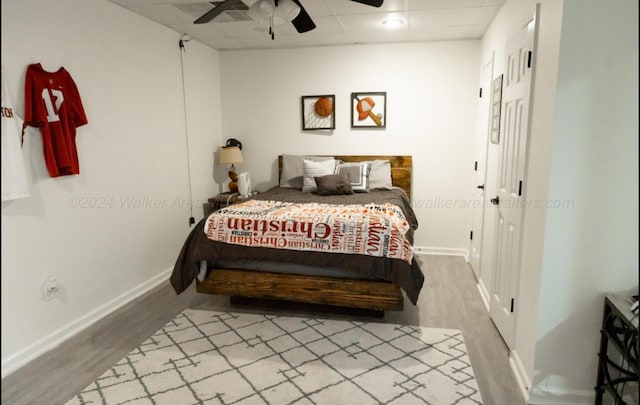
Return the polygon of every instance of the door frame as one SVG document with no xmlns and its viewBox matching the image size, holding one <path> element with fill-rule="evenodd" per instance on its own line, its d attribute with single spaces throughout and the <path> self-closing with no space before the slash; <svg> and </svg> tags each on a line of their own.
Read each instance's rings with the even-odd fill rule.
<svg viewBox="0 0 640 405">
<path fill-rule="evenodd" d="M 518 296 L 522 262 L 523 230 L 526 214 L 526 190 L 528 183 L 529 149 L 531 138 L 532 112 L 535 83 L 535 77 L 540 17 L 539 3 L 510 31 L 507 37 L 508 41 L 533 21 L 533 32 L 531 40 L 531 48 L 532 54 L 530 72 L 530 80 L 528 94 L 526 137 L 524 141 L 526 149 L 523 158 L 522 186 L 521 201 L 525 202 L 521 209 L 519 220 L 519 225 L 517 245 L 517 255 L 510 285 L 511 298 L 514 299 L 510 316 L 514 319 L 506 326 L 495 318 L 495 312 L 502 308 L 495 308 L 493 296 L 497 293 L 494 283 L 496 276 L 496 268 L 500 259 L 497 254 L 497 222 L 499 217 L 496 209 L 493 216 L 493 226 L 491 234 L 493 245 L 492 275 L 489 305 L 489 313 L 500 334 L 510 350 L 515 348 L 516 334 L 520 301 Z M 500 135 L 500 140 L 502 143 L 504 127 L 504 97 L 503 95 Z M 501 162 L 498 160 L 498 171 L 494 180 L 498 184 L 498 174 L 501 168 Z M 505 52 L 503 63 L 507 64 L 507 56 Z M 497 158 L 500 159 L 503 145 L 500 145 L 500 153 Z M 497 185 L 496 192 L 499 190 Z"/>
<path fill-rule="evenodd" d="M 481 74 L 481 87 L 482 95 L 478 107 L 478 111 L 476 141 L 476 153 L 475 168 L 473 176 L 474 188 L 476 195 L 473 201 L 473 210 L 469 248 L 469 263 L 478 281 L 482 275 L 482 263 L 484 232 L 484 227 L 486 204 L 488 155 L 490 139 L 489 135 L 491 108 L 493 97 L 493 93 L 491 87 L 494 69 L 495 52 L 491 52 L 491 56 L 487 62 L 482 65 Z M 477 198 L 478 174 L 478 169 L 482 173 L 484 173 L 483 182 L 484 187 L 481 200 Z M 474 266 L 474 251 L 473 247 L 475 243 L 479 244 L 478 249 L 479 255 L 476 263 Z M 479 215 L 479 221 L 476 223 L 476 215 Z M 488 300 L 485 303 L 488 309 Z M 486 117 L 482 116 L 486 113 Z M 484 159 L 480 158 L 484 155 Z M 479 227 L 475 226 L 479 223 Z M 486 119 L 485 123 L 482 122 Z"/>
</svg>

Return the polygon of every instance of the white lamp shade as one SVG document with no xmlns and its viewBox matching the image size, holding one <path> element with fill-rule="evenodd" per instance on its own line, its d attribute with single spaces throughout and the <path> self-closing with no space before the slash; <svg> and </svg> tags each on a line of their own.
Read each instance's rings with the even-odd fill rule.
<svg viewBox="0 0 640 405">
<path fill-rule="evenodd" d="M 219 150 L 219 158 L 220 156 L 219 165 L 228 165 L 238 163 L 243 163 L 243 158 L 240 149 L 236 146 L 231 146 L 229 147 L 221 147 Z"/>
<path fill-rule="evenodd" d="M 271 1 L 265 0 L 259 0 L 251 6 L 247 12 L 250 18 L 257 21 L 268 18 L 273 14 L 274 10 L 274 6 Z"/>
<path fill-rule="evenodd" d="M 299 6 L 291 0 L 278 0 L 278 4 L 277 8 L 272 0 L 259 0 L 251 6 L 247 12 L 250 18 L 262 24 L 269 22 L 272 16 L 273 18 L 273 25 L 280 25 L 291 21 L 297 17 L 301 10 Z"/>
<path fill-rule="evenodd" d="M 280 0 L 276 9 L 276 15 L 280 15 L 283 19 L 290 22 L 297 17 L 301 10 L 299 6 L 291 0 Z"/>
</svg>

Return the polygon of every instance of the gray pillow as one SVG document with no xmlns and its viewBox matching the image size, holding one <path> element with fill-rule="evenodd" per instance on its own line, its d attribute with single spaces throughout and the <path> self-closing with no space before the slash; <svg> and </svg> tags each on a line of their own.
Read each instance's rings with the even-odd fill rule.
<svg viewBox="0 0 640 405">
<path fill-rule="evenodd" d="M 344 176 L 332 174 L 318 177 L 315 177 L 315 181 L 317 186 L 316 194 L 323 196 L 332 195 L 349 195 L 354 193 L 350 185 L 349 179 Z"/>
<path fill-rule="evenodd" d="M 367 163 L 371 163 L 371 170 L 369 176 L 369 190 L 377 189 L 389 190 L 393 189 L 391 171 L 391 166 L 389 160 L 376 160 L 365 162 Z"/>
<path fill-rule="evenodd" d="M 342 175 L 348 177 L 351 187 L 354 192 L 368 192 L 369 186 L 369 175 L 371 168 L 371 163 L 358 162 L 360 163 L 345 163 L 337 165 L 335 169 L 335 174 Z"/>
<path fill-rule="evenodd" d="M 286 187 L 299 189 L 303 189 L 303 179 L 304 171 L 303 160 L 305 159 L 315 161 L 324 161 L 334 159 L 330 156 L 317 156 L 295 155 L 290 155 L 282 154 L 282 169 L 280 175 L 280 179 L 279 183 L 280 187 Z"/>
</svg>

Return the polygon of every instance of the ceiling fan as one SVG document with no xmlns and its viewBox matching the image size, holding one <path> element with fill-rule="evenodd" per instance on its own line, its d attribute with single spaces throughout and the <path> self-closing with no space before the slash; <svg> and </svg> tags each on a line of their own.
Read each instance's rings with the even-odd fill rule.
<svg viewBox="0 0 640 405">
<path fill-rule="evenodd" d="M 296 15 L 292 18 L 288 18 L 297 31 L 297 32 L 302 33 L 312 30 L 317 27 L 302 5 L 299 0 L 273 0 L 273 5 L 277 8 L 280 3 L 289 3 L 293 7 L 289 11 L 289 17 Z M 200 24 L 209 22 L 222 13 L 233 8 L 237 4 L 243 0 L 226 0 L 219 4 L 213 3 L 215 7 L 194 21 L 194 24 Z M 383 4 L 383 0 L 348 0 L 355 2 L 375 7 L 379 7 Z M 271 2 L 263 2 L 259 5 L 269 7 Z M 270 28 L 270 35 L 274 38 L 271 26 Z M 271 12 L 273 16 L 273 10 Z"/>
</svg>

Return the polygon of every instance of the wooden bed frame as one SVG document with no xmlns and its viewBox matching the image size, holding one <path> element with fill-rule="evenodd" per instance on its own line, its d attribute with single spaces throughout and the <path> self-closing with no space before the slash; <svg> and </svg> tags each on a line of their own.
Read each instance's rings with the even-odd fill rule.
<svg viewBox="0 0 640 405">
<path fill-rule="evenodd" d="M 287 274 L 282 274 L 245 270 L 213 268 L 202 282 L 196 280 L 196 291 L 202 293 L 227 295 L 233 297 L 281 300 L 379 311 L 403 309 L 403 296 L 399 287 L 389 282 Z M 335 158 L 348 162 L 370 161 L 378 159 L 390 161 L 393 185 L 402 188 L 411 198 L 412 156 L 335 156 Z M 282 170 L 282 156 L 278 157 L 279 174 Z"/>
</svg>

